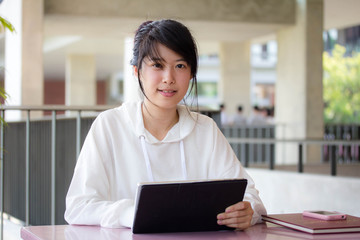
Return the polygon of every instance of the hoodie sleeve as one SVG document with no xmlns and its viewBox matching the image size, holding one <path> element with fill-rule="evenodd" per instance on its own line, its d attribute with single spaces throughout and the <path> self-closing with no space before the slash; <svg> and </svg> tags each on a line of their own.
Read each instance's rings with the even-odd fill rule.
<svg viewBox="0 0 360 240">
<path fill-rule="evenodd" d="M 244 201 L 250 202 L 254 212 L 251 224 L 253 225 L 262 221 L 261 215 L 266 215 L 266 210 L 259 196 L 259 191 L 255 188 L 255 184 L 253 180 L 248 174 L 245 169 L 237 158 L 233 150 L 225 137 L 215 123 L 213 123 L 213 131 L 215 132 L 214 143 L 214 151 L 212 155 L 215 159 L 216 164 L 220 164 L 214 169 L 222 169 L 220 178 L 244 178 L 248 180 L 248 183 L 244 197 Z M 220 158 L 224 161 L 219 161 Z"/>
<path fill-rule="evenodd" d="M 106 169 L 106 165 L 111 163 L 112 158 L 110 148 L 111 141 L 105 136 L 106 128 L 105 124 L 98 120 L 100 115 L 93 124 L 86 138 L 77 162 L 74 173 L 66 198 L 66 204 L 65 219 L 69 224 L 90 225 L 99 225 L 103 227 L 117 228 L 124 227 L 132 227 L 134 211 L 134 203 L 133 199 L 123 199 L 115 201 L 111 199 L 109 177 Z"/>
</svg>

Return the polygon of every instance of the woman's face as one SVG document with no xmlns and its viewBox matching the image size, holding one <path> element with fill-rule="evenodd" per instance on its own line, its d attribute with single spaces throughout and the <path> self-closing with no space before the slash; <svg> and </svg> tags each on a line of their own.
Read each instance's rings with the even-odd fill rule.
<svg viewBox="0 0 360 240">
<path fill-rule="evenodd" d="M 149 101 L 158 107 L 165 109 L 176 109 L 177 104 L 183 99 L 187 92 L 192 75 L 191 74 L 191 68 L 183 57 L 161 44 L 157 44 L 157 51 L 159 55 L 159 59 L 151 59 L 147 57 L 143 60 L 140 76 L 144 91 L 147 97 L 144 101 Z M 135 73 L 137 76 L 137 69 L 135 66 Z"/>
</svg>

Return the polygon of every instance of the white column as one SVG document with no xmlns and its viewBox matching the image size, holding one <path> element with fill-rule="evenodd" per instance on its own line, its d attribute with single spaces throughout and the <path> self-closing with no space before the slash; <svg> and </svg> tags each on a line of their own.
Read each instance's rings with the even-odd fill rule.
<svg viewBox="0 0 360 240">
<path fill-rule="evenodd" d="M 247 115 L 251 112 L 250 91 L 250 47 L 251 45 L 249 41 L 244 42 L 221 43 L 220 47 L 221 71 L 221 77 L 218 90 L 219 96 L 220 101 L 224 103 L 226 107 L 226 112 L 230 115 L 235 114 L 238 105 L 242 105 L 244 109 L 244 114 Z"/>
<path fill-rule="evenodd" d="M 16 32 L 12 33 L 6 30 L 5 41 L 5 90 L 9 97 L 6 104 L 11 105 L 43 105 L 44 88 L 43 71 L 43 55 L 42 51 L 43 39 L 43 0 L 12 0 L 10 1 L 4 1 L 1 5 L 0 12 L 6 19 L 12 23 L 15 28 Z M 13 112 L 9 111 L 6 116 L 7 120 L 18 119 L 22 116 L 20 112 Z"/>
<path fill-rule="evenodd" d="M 295 26 L 287 28 L 278 32 L 278 63 L 276 89 L 276 104 L 275 115 L 277 123 L 283 124 L 283 127 L 277 127 L 277 137 L 289 139 L 297 138 L 304 139 L 315 138 L 319 139 L 323 138 L 324 125 L 323 120 L 322 71 L 322 60 L 323 42 L 322 38 L 323 22 L 323 0 L 297 0 L 297 17 Z M 276 154 L 278 163 L 296 163 L 298 159 L 298 144 L 287 144 L 282 147 L 278 148 Z M 318 147 L 316 150 L 308 151 L 304 157 L 309 162 L 320 162 L 320 150 Z"/>
<path fill-rule="evenodd" d="M 68 55 L 66 61 L 66 72 L 65 101 L 68 106 L 74 105 L 78 105 L 87 106 L 96 105 L 96 70 L 95 59 L 93 55 Z"/>
<path fill-rule="evenodd" d="M 125 38 L 124 55 L 124 101 L 136 101 L 140 100 L 142 95 L 139 86 L 136 75 L 134 77 L 133 70 L 133 66 L 129 64 L 133 56 L 133 38 Z"/>
</svg>

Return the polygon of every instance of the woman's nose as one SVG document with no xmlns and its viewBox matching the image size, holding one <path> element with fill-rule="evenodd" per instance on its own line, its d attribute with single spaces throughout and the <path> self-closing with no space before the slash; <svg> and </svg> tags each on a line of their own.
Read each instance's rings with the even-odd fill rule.
<svg viewBox="0 0 360 240">
<path fill-rule="evenodd" d="M 172 69 L 168 69 L 164 71 L 163 79 L 163 83 L 171 84 L 175 83 L 175 77 L 174 70 Z"/>
</svg>

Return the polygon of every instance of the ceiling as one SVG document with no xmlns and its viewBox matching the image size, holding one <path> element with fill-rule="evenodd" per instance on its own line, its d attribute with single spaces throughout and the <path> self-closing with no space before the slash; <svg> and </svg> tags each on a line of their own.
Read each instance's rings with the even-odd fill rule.
<svg viewBox="0 0 360 240">
<path fill-rule="evenodd" d="M 141 22 L 141 20 L 131 19 L 78 17 L 53 15 L 45 15 L 44 20 L 44 71 L 46 80 L 63 80 L 65 73 L 65 62 L 67 54 L 92 54 L 95 56 L 97 69 L 97 80 L 103 80 L 109 77 L 113 73 L 121 71 L 123 64 L 124 40 L 133 35 L 134 30 Z M 184 22 L 191 30 L 198 42 L 200 54 L 209 54 L 218 52 L 218 44 L 222 41 L 235 41 L 252 40 L 256 42 L 268 40 L 275 37 L 275 32 L 285 26 L 278 24 L 259 24 L 224 22 L 215 22 L 187 21 Z M 339 28 L 348 27 L 360 24 L 360 15 L 358 12 L 360 8 L 360 0 L 324 0 L 324 29 Z M 4 38 L 0 36 L 0 53 L 4 53 Z M 0 55 L 0 65 L 3 58 Z"/>
</svg>

